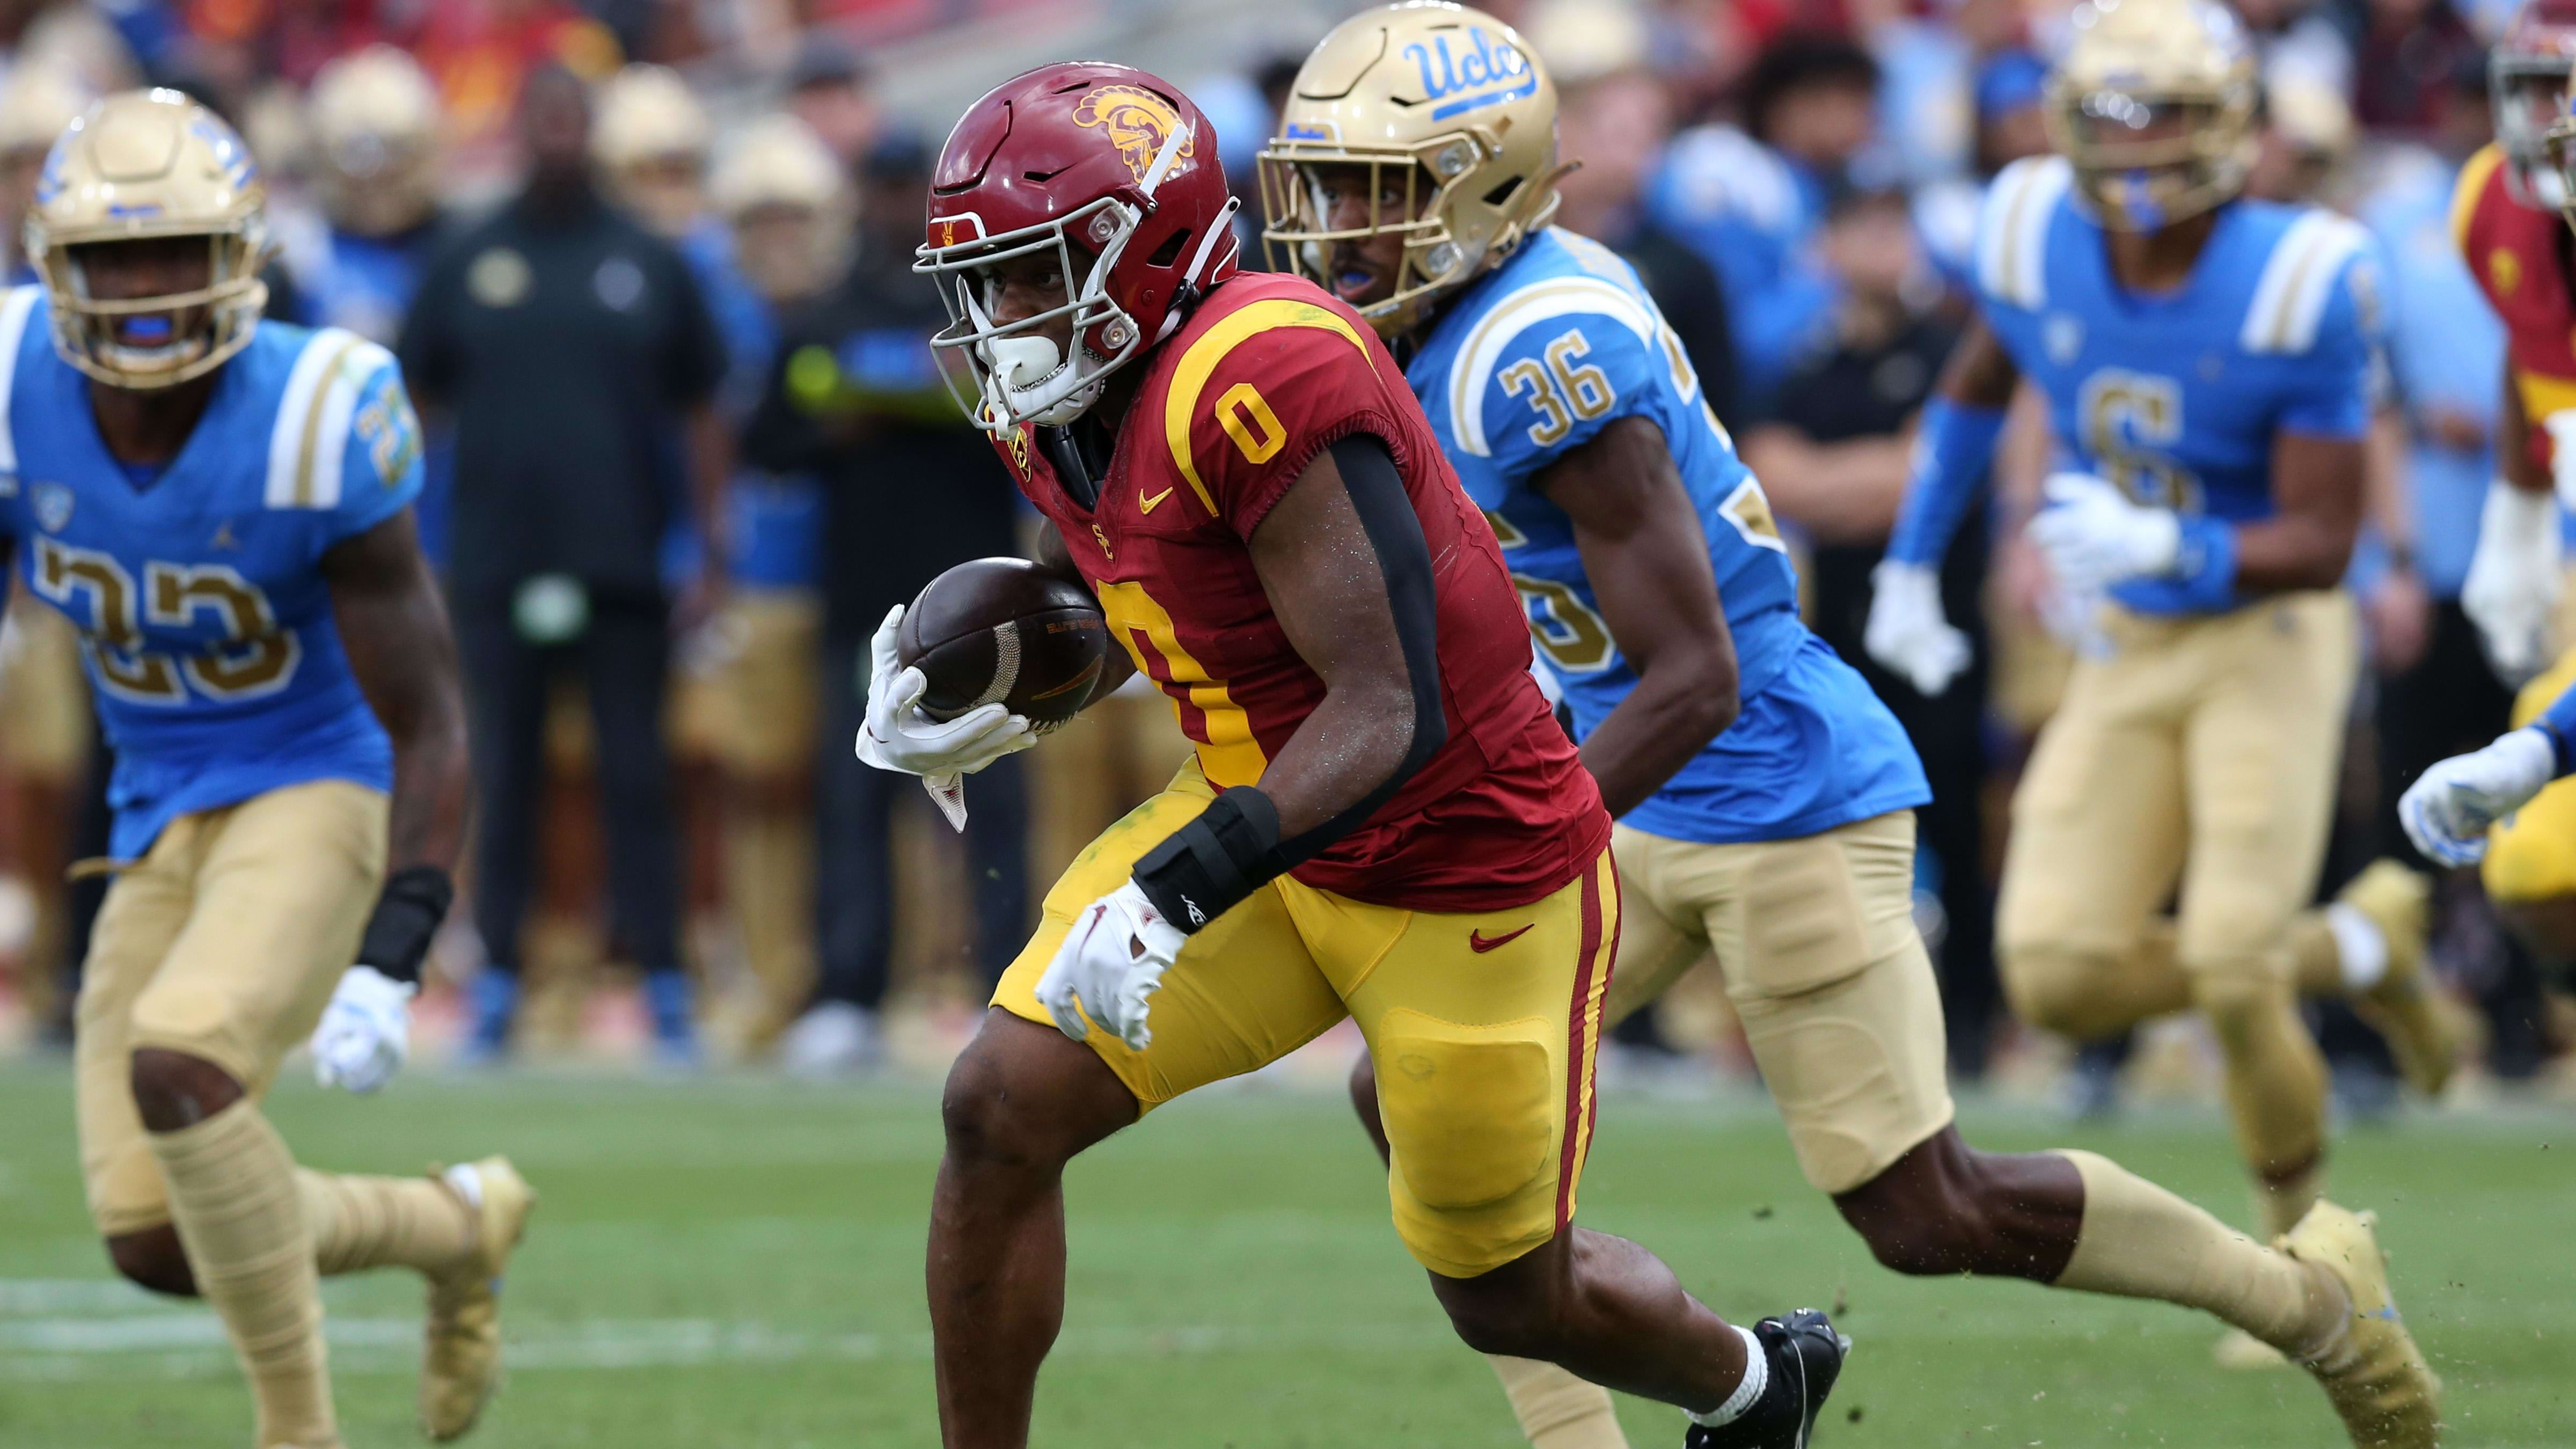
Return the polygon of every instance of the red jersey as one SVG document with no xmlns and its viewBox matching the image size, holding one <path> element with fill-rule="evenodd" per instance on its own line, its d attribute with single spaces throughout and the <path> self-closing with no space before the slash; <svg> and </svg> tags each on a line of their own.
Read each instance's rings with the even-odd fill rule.
<svg viewBox="0 0 2576 1449">
<path fill-rule="evenodd" d="M 2500 148 L 2490 144 L 2465 164 L 2455 190 L 2451 213 L 2452 234 L 2473 276 L 2508 330 L 2508 359 L 2530 430 L 2524 444 L 2532 461 L 2545 472 L 2551 468 L 2551 447 L 2545 422 L 2551 415 L 2576 408 L 2576 294 L 2569 279 L 2569 227 L 2557 211 L 2533 206 L 2515 197 L 2508 184 L 2508 162 Z"/>
<path fill-rule="evenodd" d="M 1434 562 L 1438 663 L 1448 733 L 1443 745 L 1368 822 L 1292 872 L 1301 883 L 1366 902 L 1449 914 L 1504 909 L 1543 898 L 1576 877 L 1605 848 L 1611 824 L 1593 782 L 1529 674 L 1531 647 L 1524 614 L 1493 533 L 1449 466 L 1399 367 L 1356 313 L 1309 282 L 1287 275 L 1241 273 L 1213 288 L 1177 333 L 1140 361 L 1146 374 L 1122 424 L 1095 511 L 1066 494 L 1027 428 L 996 441 L 1024 495 L 1055 524 L 1137 666 L 1169 696 L 1209 781 L 1220 788 L 1254 784 L 1326 691 L 1292 646 L 1263 591 L 1247 545 L 1254 530 L 1312 460 L 1336 439 L 1363 431 L 1384 441 L 1402 477 Z"/>
</svg>

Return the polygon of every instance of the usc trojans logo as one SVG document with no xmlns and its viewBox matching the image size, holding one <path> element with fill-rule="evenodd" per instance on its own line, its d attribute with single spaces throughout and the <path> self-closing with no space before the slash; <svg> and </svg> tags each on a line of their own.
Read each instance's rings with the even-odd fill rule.
<svg viewBox="0 0 2576 1449">
<path fill-rule="evenodd" d="M 1077 124 L 1086 128 L 1104 128 L 1137 182 L 1142 185 L 1156 154 L 1181 121 L 1174 107 L 1161 97 L 1140 87 L 1120 84 L 1100 86 L 1083 97 L 1072 115 Z M 1175 153 L 1175 162 L 1193 157 L 1195 137 L 1184 138 Z"/>
</svg>

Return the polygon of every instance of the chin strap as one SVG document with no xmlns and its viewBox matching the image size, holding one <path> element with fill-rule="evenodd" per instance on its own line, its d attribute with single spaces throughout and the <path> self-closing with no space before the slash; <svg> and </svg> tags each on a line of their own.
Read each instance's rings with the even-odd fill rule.
<svg viewBox="0 0 2576 1449">
<path fill-rule="evenodd" d="M 1240 199 L 1230 197 L 1202 236 L 1154 340 L 1158 344 L 1168 339 L 1185 320 L 1191 302 L 1204 290 L 1200 283 L 1210 269 L 1210 256 L 1221 239 L 1230 244 L 1227 261 L 1239 251 L 1239 240 L 1234 235 L 1232 222 L 1240 208 Z"/>
<path fill-rule="evenodd" d="M 1194 132 L 1188 125 L 1173 128 L 1147 167 L 1139 189 L 1142 196 L 1151 202 L 1161 181 L 1166 178 L 1181 148 L 1190 143 Z"/>
</svg>

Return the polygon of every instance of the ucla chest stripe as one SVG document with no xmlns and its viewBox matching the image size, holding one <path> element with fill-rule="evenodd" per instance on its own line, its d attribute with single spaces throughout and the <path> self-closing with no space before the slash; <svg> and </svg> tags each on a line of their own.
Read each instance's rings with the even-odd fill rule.
<svg viewBox="0 0 2576 1449">
<path fill-rule="evenodd" d="M 1450 374 L 1449 405 L 1458 447 L 1475 456 L 1492 456 L 1482 413 L 1488 383 L 1503 353 L 1527 327 L 1552 318 L 1569 315 L 1606 314 L 1630 328 L 1650 352 L 1657 347 L 1658 319 L 1644 303 L 1614 283 L 1587 277 L 1563 277 L 1537 283 L 1505 299 L 1479 321 L 1456 353 Z"/>
<path fill-rule="evenodd" d="M 9 420 L 15 371 L 27 324 L 40 291 L 33 285 L 10 290 L 0 301 L 0 498 L 15 492 L 18 467 L 14 436 Z"/>
</svg>

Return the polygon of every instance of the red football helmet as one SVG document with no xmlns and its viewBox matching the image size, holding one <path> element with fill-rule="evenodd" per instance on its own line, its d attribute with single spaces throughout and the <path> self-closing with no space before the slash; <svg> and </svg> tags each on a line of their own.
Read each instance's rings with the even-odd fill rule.
<svg viewBox="0 0 2576 1449">
<path fill-rule="evenodd" d="M 2549 159 L 2545 138 L 2549 128 L 2566 114 L 2571 64 L 2576 64 L 2576 0 L 2531 0 L 2515 16 L 2489 57 L 2490 95 L 2496 137 L 2511 164 L 2508 178 L 2527 198 L 2552 207 L 2560 203 L 2558 176 Z"/>
<path fill-rule="evenodd" d="M 1108 63 L 1062 63 L 1034 69 L 995 88 L 970 106 L 943 146 L 932 181 L 927 233 L 913 269 L 935 278 L 952 321 L 933 341 L 952 392 L 978 426 L 996 434 L 1028 423 L 1070 423 L 1095 401 L 1108 374 L 1177 329 L 1192 300 L 1235 270 L 1238 246 L 1231 224 L 1237 204 L 1227 188 L 1212 127 L 1196 106 L 1173 85 L 1140 70 Z M 992 320 L 993 263 L 1053 248 L 1068 294 L 1062 307 L 1004 324 Z M 1042 328 L 1070 314 L 1073 356 L 1063 358 Z"/>
</svg>

